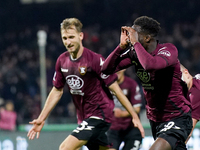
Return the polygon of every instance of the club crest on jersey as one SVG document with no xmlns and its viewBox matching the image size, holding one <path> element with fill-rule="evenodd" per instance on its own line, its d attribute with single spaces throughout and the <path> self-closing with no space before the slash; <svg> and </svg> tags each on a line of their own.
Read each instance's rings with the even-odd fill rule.
<svg viewBox="0 0 200 150">
<path fill-rule="evenodd" d="M 79 68 L 79 72 L 81 75 L 85 75 L 87 71 L 87 67 L 80 66 Z"/>
</svg>

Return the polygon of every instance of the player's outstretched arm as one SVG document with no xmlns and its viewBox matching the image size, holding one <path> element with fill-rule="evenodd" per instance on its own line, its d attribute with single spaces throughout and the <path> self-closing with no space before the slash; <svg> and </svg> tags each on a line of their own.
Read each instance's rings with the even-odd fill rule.
<svg viewBox="0 0 200 150">
<path fill-rule="evenodd" d="M 132 119 L 134 126 L 138 128 L 140 131 L 143 138 L 145 136 L 144 129 L 137 114 L 134 110 L 131 104 L 125 95 L 124 95 L 117 82 L 115 82 L 109 86 L 109 88 L 116 96 L 120 102 L 124 107 L 131 115 L 133 119 Z"/>
<path fill-rule="evenodd" d="M 53 87 L 51 91 L 48 96 L 43 109 L 38 118 L 30 122 L 28 122 L 34 126 L 29 130 L 29 131 L 27 135 L 27 138 L 28 136 L 30 140 L 31 138 L 31 140 L 35 138 L 35 137 L 37 133 L 37 138 L 39 138 L 40 132 L 42 128 L 44 125 L 46 119 L 52 110 L 56 105 L 60 99 L 63 93 L 63 89 L 58 89 L 54 87 Z"/>
</svg>

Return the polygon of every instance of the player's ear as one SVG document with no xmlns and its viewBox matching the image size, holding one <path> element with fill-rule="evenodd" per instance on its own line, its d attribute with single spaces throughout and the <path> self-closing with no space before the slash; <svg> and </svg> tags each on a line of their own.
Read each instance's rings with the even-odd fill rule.
<svg viewBox="0 0 200 150">
<path fill-rule="evenodd" d="M 187 74 L 189 74 L 188 70 L 186 69 L 183 71 Z"/>
<path fill-rule="evenodd" d="M 149 43 L 151 39 L 151 35 L 149 34 L 148 33 L 145 37 L 146 44 L 147 43 Z"/>
<path fill-rule="evenodd" d="M 81 32 L 80 32 L 79 36 L 80 34 L 80 39 L 83 40 L 84 36 L 84 34 L 85 33 Z"/>
</svg>

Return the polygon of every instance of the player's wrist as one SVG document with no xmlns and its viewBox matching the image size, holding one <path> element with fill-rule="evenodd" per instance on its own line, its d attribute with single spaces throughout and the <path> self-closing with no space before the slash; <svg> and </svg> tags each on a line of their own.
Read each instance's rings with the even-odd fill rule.
<svg viewBox="0 0 200 150">
<path fill-rule="evenodd" d="M 137 41 L 131 41 L 131 43 L 133 46 L 137 43 L 139 42 Z"/>
<path fill-rule="evenodd" d="M 119 46 L 121 49 L 125 49 L 127 46 L 125 44 L 121 44 L 120 42 Z"/>
</svg>

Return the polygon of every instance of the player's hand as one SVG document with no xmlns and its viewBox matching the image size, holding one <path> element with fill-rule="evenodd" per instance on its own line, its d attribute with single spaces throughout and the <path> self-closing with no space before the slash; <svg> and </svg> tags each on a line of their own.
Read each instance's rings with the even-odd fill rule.
<svg viewBox="0 0 200 150">
<path fill-rule="evenodd" d="M 138 34 L 132 27 L 124 26 L 121 28 L 126 31 L 128 34 L 128 40 L 130 40 L 131 44 L 134 45 L 137 41 L 138 43 Z"/>
<path fill-rule="evenodd" d="M 143 127 L 138 117 L 138 119 L 133 118 L 132 121 L 134 125 L 134 127 L 137 127 L 140 131 L 142 137 L 144 138 L 145 136 L 144 128 Z"/>
<path fill-rule="evenodd" d="M 40 121 L 36 119 L 31 122 L 28 123 L 33 125 L 31 129 L 29 131 L 27 135 L 27 137 L 30 139 L 28 140 L 33 140 L 35 137 L 36 135 L 37 140 L 39 138 L 40 134 L 40 132 L 42 128 L 44 125 L 45 121 Z"/>
<path fill-rule="evenodd" d="M 120 43 L 120 45 L 119 46 L 123 49 L 125 49 L 129 44 L 130 43 L 127 30 L 125 30 L 122 26 L 121 30 Z"/>
<path fill-rule="evenodd" d="M 114 116 L 118 118 L 122 117 L 122 115 L 123 111 L 119 108 L 114 108 Z"/>
</svg>

